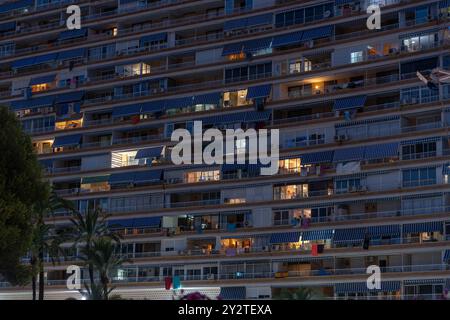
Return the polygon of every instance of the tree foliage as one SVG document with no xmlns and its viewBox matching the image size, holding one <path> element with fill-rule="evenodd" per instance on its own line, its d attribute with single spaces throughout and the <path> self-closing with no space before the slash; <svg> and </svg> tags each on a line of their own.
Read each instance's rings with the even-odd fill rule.
<svg viewBox="0 0 450 320">
<path fill-rule="evenodd" d="M 13 113 L 9 112 L 6 107 L 0 107 L 0 272 L 11 284 L 23 284 L 29 281 L 30 268 L 20 263 L 20 258 L 26 254 L 32 240 L 33 228 L 32 221 L 35 204 L 48 197 L 49 188 L 47 183 L 42 180 L 41 169 L 34 153 L 31 141 L 28 135 L 24 133 L 19 122 Z"/>
</svg>

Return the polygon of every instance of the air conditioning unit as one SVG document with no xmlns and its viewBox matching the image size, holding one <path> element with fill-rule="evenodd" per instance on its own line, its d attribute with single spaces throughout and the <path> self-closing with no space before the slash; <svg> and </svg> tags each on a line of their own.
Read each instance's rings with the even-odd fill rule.
<svg viewBox="0 0 450 320">
<path fill-rule="evenodd" d="M 349 136 L 346 134 L 342 134 L 344 135 L 337 135 L 334 137 L 335 141 L 340 142 L 349 140 Z"/>
<path fill-rule="evenodd" d="M 214 280 L 215 276 L 214 274 L 208 274 L 206 278 L 208 280 Z"/>
</svg>

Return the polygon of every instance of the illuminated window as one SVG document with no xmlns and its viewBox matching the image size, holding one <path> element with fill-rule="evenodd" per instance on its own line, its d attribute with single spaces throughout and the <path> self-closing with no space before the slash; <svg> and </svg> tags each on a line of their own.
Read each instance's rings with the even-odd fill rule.
<svg viewBox="0 0 450 320">
<path fill-rule="evenodd" d="M 289 63 L 289 72 L 290 74 L 295 73 L 300 73 L 301 71 L 301 60 L 297 59 L 299 60 L 294 60 Z"/>
<path fill-rule="evenodd" d="M 186 173 L 186 178 L 185 178 L 187 183 L 192 183 L 204 181 L 218 181 L 220 178 L 220 171 L 218 170 L 214 170 L 212 171 L 208 171 L 190 172 Z"/>
<path fill-rule="evenodd" d="M 301 171 L 301 159 L 299 158 L 291 158 L 293 159 L 288 159 L 280 160 L 279 163 L 279 168 L 283 171 L 291 173 L 297 173 Z"/>
<path fill-rule="evenodd" d="M 231 199 L 227 199 L 226 202 L 228 204 L 237 204 L 246 203 L 246 199 L 244 198 L 229 198 Z"/>
<path fill-rule="evenodd" d="M 42 84 L 32 85 L 31 88 L 33 93 L 36 92 L 40 92 L 45 91 L 50 89 L 50 85 L 47 83 Z"/>
<path fill-rule="evenodd" d="M 362 62 L 363 60 L 363 51 L 359 51 L 355 52 L 352 52 L 351 55 L 351 63 L 355 63 Z"/>
<path fill-rule="evenodd" d="M 224 99 L 224 107 L 235 107 L 242 106 L 250 104 L 249 103 L 246 98 L 247 96 L 247 89 L 243 89 L 245 90 L 240 90 L 233 92 L 226 92 L 225 91 L 223 101 Z"/>
<path fill-rule="evenodd" d="M 116 27 L 114 27 L 112 31 L 113 33 L 114 38 L 116 35 L 117 37 L 118 32 L 118 28 Z"/>
</svg>

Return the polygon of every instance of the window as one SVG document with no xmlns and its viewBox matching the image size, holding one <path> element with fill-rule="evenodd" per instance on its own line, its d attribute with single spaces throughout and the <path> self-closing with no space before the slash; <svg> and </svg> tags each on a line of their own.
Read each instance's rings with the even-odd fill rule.
<svg viewBox="0 0 450 320">
<path fill-rule="evenodd" d="M 230 69 L 225 69 L 225 82 L 228 83 L 244 81 L 259 79 L 269 77 L 271 76 L 272 68 L 272 62 L 267 62 L 269 63 L 265 63 Z"/>
<path fill-rule="evenodd" d="M 412 187 L 428 185 L 436 184 L 436 168 L 422 168 L 418 169 L 411 169 L 403 171 L 403 187 Z"/>
<path fill-rule="evenodd" d="M 334 208 L 332 207 L 322 207 L 320 208 L 312 208 L 311 211 L 311 217 L 313 222 L 324 222 L 328 220 L 328 219 L 333 213 Z"/>
<path fill-rule="evenodd" d="M 436 142 L 421 142 L 423 143 L 419 143 L 410 145 L 404 145 L 402 148 L 402 159 L 405 160 L 418 159 L 423 158 L 432 157 L 436 156 Z"/>
<path fill-rule="evenodd" d="M 300 73 L 301 71 L 301 59 L 294 59 L 296 60 L 291 60 L 289 64 L 289 72 L 290 74 L 295 73 Z"/>
<path fill-rule="evenodd" d="M 220 171 L 218 170 L 214 170 L 212 171 L 206 171 L 190 172 L 186 173 L 186 178 L 185 178 L 187 183 L 192 183 L 204 181 L 218 181 L 220 178 Z"/>
<path fill-rule="evenodd" d="M 357 191 L 361 189 L 361 179 L 359 178 L 353 178 L 355 179 L 337 180 L 336 183 L 336 193 L 345 193 L 355 191 Z"/>
<path fill-rule="evenodd" d="M 363 60 L 363 51 L 359 51 L 355 52 L 352 52 L 351 55 L 351 63 L 355 63 L 362 62 Z"/>
<path fill-rule="evenodd" d="M 281 211 L 277 211 L 273 212 L 273 225 L 277 226 L 278 225 L 285 225 L 289 224 L 289 211 L 287 210 L 283 210 Z"/>
<path fill-rule="evenodd" d="M 293 173 L 297 173 L 301 171 L 301 159 L 299 158 L 294 158 L 290 159 L 287 159 L 279 160 L 279 167 L 282 172 Z"/>
<path fill-rule="evenodd" d="M 300 184 L 296 185 L 274 186 L 274 200 L 294 199 L 298 199 L 308 197 L 308 184 Z"/>
</svg>

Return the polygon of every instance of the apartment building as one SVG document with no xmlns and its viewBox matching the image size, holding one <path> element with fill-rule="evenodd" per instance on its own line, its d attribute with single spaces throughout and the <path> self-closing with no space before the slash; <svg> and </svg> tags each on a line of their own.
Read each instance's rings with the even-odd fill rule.
<svg viewBox="0 0 450 320">
<path fill-rule="evenodd" d="M 13 0 L 0 3 L 0 102 L 14 111 L 31 137 L 45 174 L 58 194 L 73 202 L 82 213 L 97 207 L 112 215 L 109 226 L 124 236 L 118 252 L 131 259 L 112 278 L 118 294 L 134 299 L 171 299 L 173 292 L 165 289 L 164 278 L 178 276 L 184 289 L 230 299 L 271 299 L 283 288 L 309 287 L 321 293 L 324 299 L 440 299 L 450 284 L 450 84 L 425 85 L 416 75 L 417 70 L 427 77 L 434 68 L 450 69 L 450 0 L 97 0 Z M 279 174 L 260 176 L 259 165 L 247 164 L 201 165 L 174 165 L 170 159 L 172 131 L 181 128 L 191 130 L 195 120 L 202 120 L 204 128 L 280 129 Z M 68 256 L 61 265 L 46 264 L 46 297 L 50 299 L 81 298 L 79 292 L 66 289 L 66 266 L 79 262 L 77 251 L 68 249 Z M 66 7 L 72 4 L 80 5 L 82 29 L 66 29 Z M 0 298 L 31 298 L 30 288 L 15 288 L 1 281 Z M 381 29 L 368 30 L 366 7 L 375 3 L 381 7 Z M 368 290 L 366 268 L 378 264 L 382 273 L 381 289 Z M 69 222 L 67 212 L 61 212 L 51 221 L 65 227 Z M 236 142 L 236 152 L 249 152 L 245 139 Z"/>
</svg>

